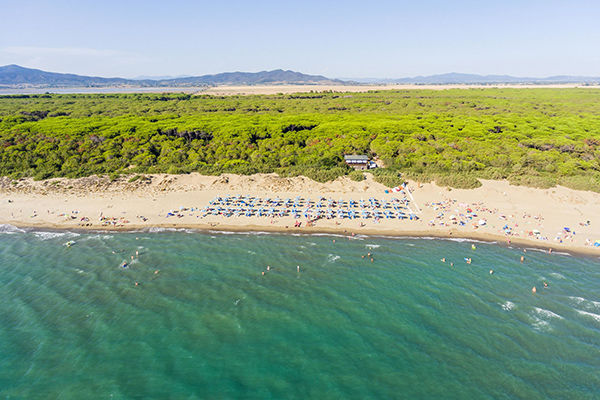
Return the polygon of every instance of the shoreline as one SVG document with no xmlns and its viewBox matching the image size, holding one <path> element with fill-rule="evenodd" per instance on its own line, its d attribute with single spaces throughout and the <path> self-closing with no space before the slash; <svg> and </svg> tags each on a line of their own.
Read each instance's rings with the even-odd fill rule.
<svg viewBox="0 0 600 400">
<path fill-rule="evenodd" d="M 177 224 L 163 224 L 155 226 L 141 225 L 132 225 L 120 227 L 68 227 L 57 224 L 24 224 L 17 222 L 9 222 L 3 225 L 9 225 L 27 232 L 45 231 L 56 232 L 70 232 L 82 234 L 103 233 L 154 233 L 194 231 L 191 233 L 212 234 L 240 234 L 247 233 L 259 235 L 264 234 L 303 235 L 321 235 L 347 238 L 351 241 L 353 237 L 360 238 L 367 237 L 389 239 L 408 239 L 427 240 L 431 239 L 476 241 L 506 247 L 522 249 L 533 249 L 548 254 L 548 249 L 552 249 L 552 253 L 566 253 L 573 256 L 580 256 L 592 258 L 600 258 L 600 250 L 576 246 L 561 246 L 550 243 L 546 246 L 542 246 L 539 242 L 521 238 L 510 238 L 510 244 L 504 236 L 485 233 L 463 232 L 452 230 L 448 231 L 436 230 L 427 231 L 417 230 L 387 230 L 367 229 L 347 231 L 323 227 L 309 227 L 301 228 L 274 226 L 248 225 L 226 225 L 196 224 L 185 225 Z"/>
<path fill-rule="evenodd" d="M 152 229 L 188 229 L 200 231 L 259 232 L 294 234 L 368 235 L 373 236 L 481 240 L 505 245 L 509 239 L 512 245 L 600 257 L 600 248 L 593 245 L 600 241 L 600 222 L 597 211 L 600 207 L 600 194 L 557 187 L 545 190 L 511 185 L 505 181 L 482 181 L 482 187 L 475 189 L 451 189 L 428 183 L 409 182 L 405 192 L 392 193 L 367 173 L 364 181 L 353 181 L 346 177 L 320 184 L 305 177 L 284 178 L 273 174 L 204 176 L 195 173 L 187 175 L 150 175 L 132 182 L 126 177 L 114 182 L 105 177 L 95 177 L 38 181 L 27 179 L 16 182 L 0 179 L 0 223 L 26 229 L 117 232 L 148 231 Z M 239 194 L 256 200 L 253 210 L 276 207 L 287 212 L 282 216 L 225 211 L 240 208 L 235 203 Z M 384 208 L 374 207 L 365 200 L 373 198 L 385 204 L 401 205 L 397 212 L 405 212 L 404 216 L 382 217 Z M 334 210 L 348 209 L 352 199 L 355 218 L 323 215 L 332 201 Z M 283 205 L 282 200 L 287 199 L 301 199 L 294 214 L 295 205 Z M 228 203 L 212 202 L 221 196 L 229 197 Z M 279 199 L 278 207 L 266 202 L 266 198 Z M 316 210 L 322 210 L 319 218 L 314 217 Z M 364 210 L 372 215 L 359 216 Z"/>
</svg>

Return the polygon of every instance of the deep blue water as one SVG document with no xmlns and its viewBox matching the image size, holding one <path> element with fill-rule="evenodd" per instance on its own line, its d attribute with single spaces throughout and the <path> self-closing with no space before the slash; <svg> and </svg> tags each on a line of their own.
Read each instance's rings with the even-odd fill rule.
<svg viewBox="0 0 600 400">
<path fill-rule="evenodd" d="M 597 259 L 528 251 L 522 264 L 519 260 L 524 250 L 492 244 L 466 242 L 421 239 L 347 238 L 341 237 L 178 232 L 90 233 L 23 232 L 4 226 L 0 244 L 0 398 L 118 399 L 145 398 L 193 399 L 197 398 L 356 399 L 379 398 L 433 399 L 591 399 L 600 397 L 600 266 Z M 119 266 L 138 250 L 140 256 L 125 269 Z M 375 261 L 360 257 L 372 251 Z M 471 266 L 464 263 L 464 256 L 473 258 Z M 70 247 L 62 245 L 71 239 L 77 243 Z"/>
</svg>

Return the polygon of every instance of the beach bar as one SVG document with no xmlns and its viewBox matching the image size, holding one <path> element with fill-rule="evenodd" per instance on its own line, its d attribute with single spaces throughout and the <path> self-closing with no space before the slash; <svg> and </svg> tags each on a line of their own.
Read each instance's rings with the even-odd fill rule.
<svg viewBox="0 0 600 400">
<path fill-rule="evenodd" d="M 369 159 L 367 155 L 345 155 L 344 158 L 346 164 L 357 170 L 365 170 L 369 168 L 370 162 L 369 164 Z"/>
</svg>

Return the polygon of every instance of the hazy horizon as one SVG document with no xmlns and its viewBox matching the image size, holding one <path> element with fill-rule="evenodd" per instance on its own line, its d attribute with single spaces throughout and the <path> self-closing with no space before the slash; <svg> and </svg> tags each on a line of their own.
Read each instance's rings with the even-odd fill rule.
<svg viewBox="0 0 600 400">
<path fill-rule="evenodd" d="M 0 27 L 0 65 L 15 64 L 47 71 L 106 77 L 136 78 L 140 76 L 192 76 L 238 71 L 249 72 L 282 69 L 335 78 L 363 79 L 368 78 L 389 79 L 454 72 L 485 75 L 508 75 L 522 77 L 545 77 L 557 75 L 600 76 L 600 57 L 591 45 L 600 39 L 600 30 L 596 22 L 600 16 L 600 4 L 590 1 L 580 1 L 569 4 L 559 1 L 507 1 L 489 4 L 473 1 L 446 2 L 435 0 L 419 2 L 371 2 L 366 6 L 360 2 L 319 3 L 312 0 L 293 5 L 270 1 L 247 2 L 233 1 L 226 6 L 209 2 L 190 2 L 178 0 L 169 3 L 141 1 L 118 2 L 110 0 L 101 3 L 60 0 L 50 3 L 35 0 L 27 2 L 8 0 L 3 5 L 3 23 Z"/>
<path fill-rule="evenodd" d="M 456 74 L 461 75 L 476 75 L 484 77 L 491 76 L 505 76 L 513 78 L 536 79 L 542 80 L 556 76 L 561 76 L 578 77 L 582 75 L 560 74 L 549 76 L 518 76 L 506 74 L 499 74 L 467 73 L 456 71 L 451 71 L 437 74 L 405 76 L 385 77 L 378 77 L 358 76 L 354 77 L 336 76 L 324 76 L 327 78 L 346 81 L 355 81 L 360 83 L 381 82 L 422 77 L 452 75 Z M 8 64 L 6 65 L 0 65 L 0 67 L 14 65 L 25 68 L 42 70 L 46 72 L 72 74 L 83 76 L 113 78 L 125 78 L 133 80 L 165 80 L 194 77 L 194 75 L 142 75 L 133 77 L 115 76 L 103 76 L 96 74 L 83 74 L 71 71 L 51 71 L 38 68 L 15 64 Z M 291 70 L 287 68 L 273 68 L 268 70 L 252 71 L 223 71 L 202 75 L 217 75 L 223 73 L 253 73 L 268 72 L 276 70 Z M 600 77 L 600 73 L 593 76 L 585 76 L 597 78 Z M 293 71 L 302 73 L 304 71 Z"/>
</svg>

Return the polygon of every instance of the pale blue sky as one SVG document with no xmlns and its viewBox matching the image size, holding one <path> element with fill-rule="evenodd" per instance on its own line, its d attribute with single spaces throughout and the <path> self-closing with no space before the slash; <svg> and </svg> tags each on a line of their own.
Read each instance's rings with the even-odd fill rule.
<svg viewBox="0 0 600 400">
<path fill-rule="evenodd" d="M 458 72 L 542 77 L 559 74 L 600 76 L 600 1 L 563 0 L 444 1 L 440 0 L 388 1 L 239 1 L 218 2 L 172 0 L 154 1 L 103 0 L 89 1 L 50 0 L 46 1 L 0 0 L 0 65 L 13 63 L 52 71 L 104 76 L 175 75 L 197 75 L 230 71 L 256 71 L 280 68 L 333 77 L 365 77 L 392 78 L 450 72 Z"/>
</svg>

